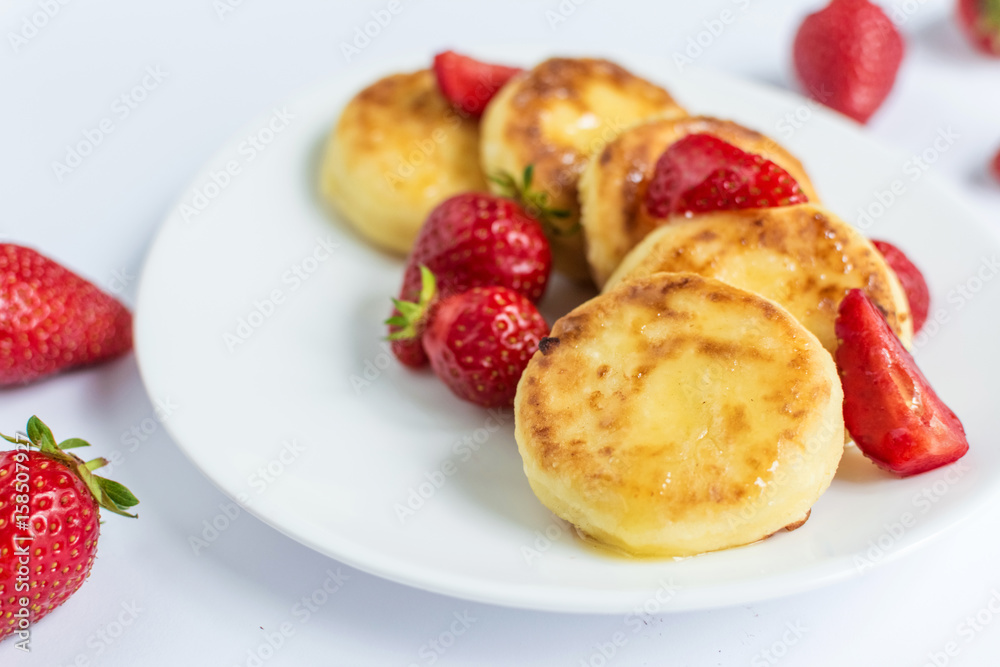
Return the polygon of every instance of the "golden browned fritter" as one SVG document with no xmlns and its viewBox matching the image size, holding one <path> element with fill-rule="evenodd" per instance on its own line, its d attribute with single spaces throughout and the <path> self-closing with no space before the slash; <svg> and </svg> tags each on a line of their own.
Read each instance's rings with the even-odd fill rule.
<svg viewBox="0 0 1000 667">
<path fill-rule="evenodd" d="M 784 307 L 814 334 L 832 354 L 837 344 L 834 328 L 838 307 L 849 289 L 862 288 L 884 312 L 890 325 L 907 347 L 912 339 L 912 318 L 907 297 L 895 274 L 872 243 L 850 225 L 820 206 L 811 203 L 785 207 L 706 213 L 687 218 L 676 215 L 651 233 L 626 256 L 606 285 L 608 290 L 622 282 L 659 272 L 689 272 L 720 280 L 771 299 Z"/>
<path fill-rule="evenodd" d="M 588 279 L 583 237 L 578 228 L 577 180 L 591 156 L 629 126 L 649 118 L 685 116 L 685 112 L 664 89 L 606 60 L 581 58 L 552 58 L 510 80 L 489 103 L 482 119 L 481 160 L 486 175 L 503 172 L 519 178 L 527 165 L 534 165 L 534 187 L 548 194 L 550 205 L 570 212 L 568 217 L 554 221 L 565 233 L 550 234 L 556 268 L 576 279 Z"/>
<path fill-rule="evenodd" d="M 322 195 L 361 235 L 383 248 L 399 254 L 407 254 L 420 228 L 430 211 L 444 199 L 464 191 L 487 189 L 479 164 L 479 129 L 476 120 L 462 116 L 444 99 L 430 70 L 387 76 L 361 91 L 347 104 L 327 141 L 320 171 L 320 190 Z"/>
<path fill-rule="evenodd" d="M 664 221 L 649 214 L 643 202 L 658 159 L 671 144 L 690 134 L 708 133 L 747 152 L 760 155 L 785 169 L 796 181 L 812 203 L 818 203 L 819 199 L 800 162 L 770 138 L 733 122 L 705 117 L 656 120 L 631 127 L 606 146 L 588 165 L 580 179 L 581 220 L 586 238 L 587 257 L 593 279 L 601 288 L 627 252 Z"/>
<path fill-rule="evenodd" d="M 684 556 L 751 543 L 804 520 L 833 478 L 843 450 L 842 390 L 834 362 L 815 337 L 781 307 L 758 295 L 694 274 L 660 273 L 630 281 L 589 301 L 558 320 L 521 377 L 515 402 L 515 436 L 531 488 L 544 505 L 592 538 L 635 555 Z"/>
</svg>

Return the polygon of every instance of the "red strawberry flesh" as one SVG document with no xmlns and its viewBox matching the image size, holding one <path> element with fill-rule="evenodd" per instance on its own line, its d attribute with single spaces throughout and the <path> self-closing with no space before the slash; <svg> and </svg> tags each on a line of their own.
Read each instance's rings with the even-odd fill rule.
<svg viewBox="0 0 1000 667">
<path fill-rule="evenodd" d="M 959 0 L 957 8 L 959 22 L 965 33 L 973 45 L 981 52 L 993 56 L 1000 56 L 1000 0 Z"/>
<path fill-rule="evenodd" d="M 646 193 L 645 203 L 649 213 L 655 217 L 662 218 L 675 214 L 689 215 L 709 211 L 777 207 L 807 202 L 808 198 L 801 190 L 797 182 L 783 168 L 759 155 L 746 152 L 712 135 L 703 133 L 687 135 L 674 143 L 659 157 Z"/>
<path fill-rule="evenodd" d="M 399 300 L 413 302 L 418 300 L 422 285 L 420 266 L 425 266 L 436 276 L 439 299 L 473 288 L 497 285 L 507 287 L 523 294 L 536 303 L 544 295 L 551 270 L 551 250 L 540 223 L 526 214 L 522 207 L 512 200 L 484 193 L 465 193 L 449 198 L 433 210 L 418 235 L 405 269 Z M 392 341 L 392 349 L 401 362 L 414 368 L 428 363 L 418 337 Z M 398 327 L 390 327 L 390 333 L 397 331 Z"/>
<path fill-rule="evenodd" d="M 434 310 L 424 337 L 424 345 L 435 373 L 459 397 L 485 407 L 502 407 L 512 405 L 519 379 L 542 338 L 550 331 L 548 325 L 529 300 L 522 295 L 504 287 L 488 287 L 475 289 L 443 299 Z"/>
<path fill-rule="evenodd" d="M 849 290 L 840 306 L 835 328 L 839 343 L 835 358 L 844 389 L 844 420 L 848 431 L 860 450 L 880 467 L 903 476 L 925 472 L 953 462 L 965 455 L 968 445 L 963 426 L 958 418 L 937 395 L 873 302 L 861 289 Z"/>
<path fill-rule="evenodd" d="M 0 386 L 29 382 L 72 367 L 97 363 L 122 355 L 132 348 L 132 316 L 123 305 L 88 281 L 31 249 L 12 244 L 0 244 Z"/>
<path fill-rule="evenodd" d="M 89 491 L 80 479 L 38 451 L 29 452 L 26 464 L 31 481 L 30 510 L 26 523 L 27 530 L 15 530 L 13 515 L 19 497 L 14 480 L 18 472 L 13 450 L 0 453 L 0 581 L 0 595 L 4 600 L 5 611 L 12 611 L 16 605 L 8 604 L 10 599 L 26 596 L 30 599 L 29 611 L 31 623 L 37 622 L 75 593 L 88 577 L 94 561 L 100 528 L 98 512 Z M 29 545 L 29 591 L 18 591 L 18 547 Z M 0 641 L 17 629 L 17 618 L 0 617 Z M 15 538 L 31 537 L 30 541 Z"/>
<path fill-rule="evenodd" d="M 28 421 L 27 435 L 0 437 L 17 445 L 16 450 L 0 452 L 0 595 L 5 613 L 0 616 L 0 641 L 17 631 L 20 642 L 31 640 L 20 633 L 62 604 L 85 582 L 93 565 L 100 531 L 100 508 L 131 517 L 127 510 L 139 502 L 123 485 L 91 473 L 108 462 L 103 458 L 86 462 L 66 450 L 90 446 L 85 441 L 73 438 L 57 444 L 50 430 L 35 416 Z M 19 615 L 23 609 L 27 618 Z"/>
<path fill-rule="evenodd" d="M 928 286 L 921 272 L 899 248 L 885 241 L 873 240 L 872 242 L 879 251 L 896 274 L 907 296 L 913 320 L 914 333 L 918 333 L 924 325 L 928 316 L 930 301 L 930 295 Z"/>
<path fill-rule="evenodd" d="M 805 18 L 796 35 L 793 50 L 793 60 L 798 77 L 809 95 L 818 101 L 862 123 L 866 122 L 881 105 L 892 89 L 904 52 L 904 41 L 892 22 L 882 9 L 867 0 L 833 0 L 827 7 Z"/>
<path fill-rule="evenodd" d="M 440 90 L 453 106 L 470 115 L 477 117 L 481 115 L 496 92 L 512 77 L 523 70 L 519 68 L 485 63 L 451 51 L 446 51 L 435 55 L 433 67 Z"/>
</svg>

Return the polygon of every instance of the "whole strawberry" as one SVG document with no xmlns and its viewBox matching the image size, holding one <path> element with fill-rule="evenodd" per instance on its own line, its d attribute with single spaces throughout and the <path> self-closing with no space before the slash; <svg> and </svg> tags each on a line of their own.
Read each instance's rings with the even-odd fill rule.
<svg viewBox="0 0 1000 667">
<path fill-rule="evenodd" d="M 801 190 L 798 184 L 783 168 L 759 155 L 748 153 L 710 134 L 690 134 L 673 143 L 659 158 L 646 193 L 645 204 L 651 215 L 662 218 L 674 214 L 688 215 L 710 211 L 783 206 L 807 202 L 808 198 Z"/>
<path fill-rule="evenodd" d="M 957 9 L 959 22 L 973 45 L 982 52 L 994 56 L 1000 56 L 1000 2 L 996 0 L 959 0 Z"/>
<path fill-rule="evenodd" d="M 424 267 L 422 274 L 424 281 L 421 304 L 399 304 L 415 318 L 422 321 L 422 343 L 435 374 L 459 397 L 485 407 L 500 407 L 512 405 L 518 382 L 529 360 L 550 328 L 530 300 L 520 293 L 502 286 L 478 287 L 461 293 L 438 297 L 435 292 L 434 275 Z M 412 335 L 412 328 L 395 336 Z"/>
<path fill-rule="evenodd" d="M 526 214 L 523 208 L 513 200 L 485 193 L 464 193 L 443 202 L 432 211 L 417 237 L 406 266 L 398 302 L 419 302 L 422 282 L 420 266 L 425 266 L 435 275 L 437 294 L 441 297 L 479 287 L 498 285 L 510 288 L 537 302 L 544 294 L 551 271 L 551 252 L 544 232 L 539 222 Z M 417 368 L 427 363 L 418 332 L 415 336 L 393 340 L 393 350 L 400 362 Z M 401 327 L 391 325 L 394 318 L 404 314 L 398 307 L 390 321 L 390 334 L 398 332 Z"/>
<path fill-rule="evenodd" d="M 122 304 L 76 274 L 29 248 L 7 243 L 0 245 L 0 386 L 26 383 L 72 367 L 101 362 L 123 354 L 132 348 L 131 315 Z"/>
<path fill-rule="evenodd" d="M 794 43 L 794 64 L 799 78 L 809 95 L 818 101 L 862 123 L 866 122 L 879 107 L 892 89 L 904 52 L 903 40 L 892 22 L 880 8 L 867 0 L 833 0 L 826 8 L 807 17 L 799 28 Z"/>
<path fill-rule="evenodd" d="M 441 301 L 434 311 L 424 337 L 424 346 L 436 375 L 459 397 L 485 407 L 512 406 L 519 380 L 528 362 L 549 330 L 548 325 L 529 300 L 522 295 L 504 287 L 484 287 L 451 296 Z"/>
<path fill-rule="evenodd" d="M 103 458 L 86 463 L 66 450 L 89 445 L 81 439 L 69 439 L 57 445 L 50 430 L 35 416 L 27 424 L 27 438 L 0 436 L 18 445 L 17 449 L 0 453 L 0 595 L 5 613 L 0 618 L 0 641 L 17 631 L 22 642 L 28 639 L 27 628 L 64 603 L 85 582 L 94 563 L 100 529 L 99 506 L 122 516 L 135 517 L 126 511 L 139 502 L 122 484 L 91 474 L 93 470 L 107 464 Z"/>
</svg>

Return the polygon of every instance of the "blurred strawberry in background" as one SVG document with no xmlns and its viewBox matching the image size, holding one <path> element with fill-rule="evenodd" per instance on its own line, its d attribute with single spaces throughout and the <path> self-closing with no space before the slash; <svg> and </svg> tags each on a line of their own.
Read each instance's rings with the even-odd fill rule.
<svg viewBox="0 0 1000 667">
<path fill-rule="evenodd" d="M 881 9 L 867 0 L 834 0 L 826 8 L 806 17 L 795 36 L 793 55 L 795 70 L 806 92 L 814 99 L 862 123 L 866 122 L 882 104 L 892 89 L 904 52 L 903 40 L 892 22 Z"/>
<path fill-rule="evenodd" d="M 980 51 L 995 56 L 1000 56 L 1000 0 L 959 0 L 957 11 L 959 23 L 974 46 Z"/>
</svg>

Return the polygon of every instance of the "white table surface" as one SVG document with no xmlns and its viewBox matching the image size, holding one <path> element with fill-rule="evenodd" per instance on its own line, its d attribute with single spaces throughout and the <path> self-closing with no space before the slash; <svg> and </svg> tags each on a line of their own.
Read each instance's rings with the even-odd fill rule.
<svg viewBox="0 0 1000 667">
<path fill-rule="evenodd" d="M 657 615 L 636 631 L 618 615 L 578 616 L 513 610 L 439 596 L 375 578 L 317 554 L 244 513 L 197 556 L 189 542 L 228 500 L 183 456 L 157 422 L 131 356 L 106 366 L 0 393 L 0 429 L 11 432 L 37 413 L 62 437 L 85 436 L 101 454 L 120 453 L 114 475 L 143 499 L 138 522 L 108 517 L 92 577 L 70 602 L 33 628 L 31 654 L 0 645 L 3 666 L 316 665 L 772 665 L 995 665 L 1000 654 L 1000 607 L 1000 508 L 987 508 L 924 549 L 849 581 L 777 601 L 712 611 Z M 635 52 L 669 57 L 727 8 L 737 17 L 704 51 L 697 64 L 792 88 L 790 53 L 795 27 L 819 3 L 784 0 L 709 0 L 705 2 L 574 0 L 471 2 L 413 0 L 348 64 L 339 46 L 388 1 L 175 0 L 168 2 L 17 0 L 0 4 L 0 237 L 42 249 L 133 305 L 138 274 L 158 224 L 200 166 L 246 121 L 309 83 L 398 52 L 452 47 L 474 53 L 477 42 L 546 43 L 558 49 Z M 931 166 L 935 175 L 956 185 L 992 230 L 1000 235 L 1000 187 L 988 179 L 984 165 L 1000 143 L 1000 64 L 972 54 L 951 20 L 951 3 L 939 0 L 884 2 L 901 16 L 909 50 L 893 95 L 869 125 L 870 136 L 910 156 L 930 146 L 938 129 L 951 126 L 961 138 Z M 51 164 L 104 117 L 113 117 L 113 130 L 77 168 L 58 179 Z M 117 100 L 142 82 L 148 67 L 165 73 L 126 116 Z M 11 39 L 44 4 L 59 10 L 24 42 Z M 322 602 L 310 611 L 299 601 L 311 596 Z M 562 7 L 566 21 L 549 24 Z"/>
</svg>

